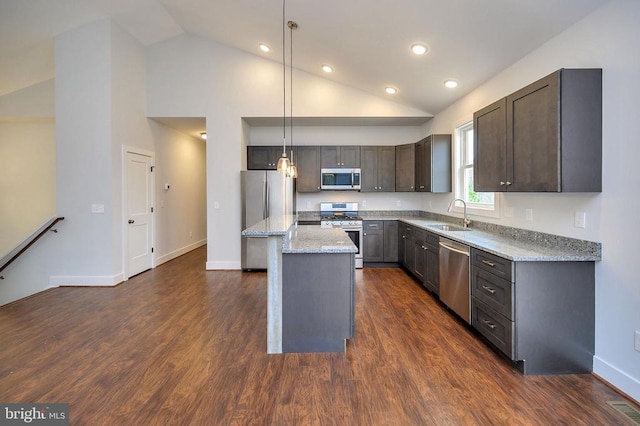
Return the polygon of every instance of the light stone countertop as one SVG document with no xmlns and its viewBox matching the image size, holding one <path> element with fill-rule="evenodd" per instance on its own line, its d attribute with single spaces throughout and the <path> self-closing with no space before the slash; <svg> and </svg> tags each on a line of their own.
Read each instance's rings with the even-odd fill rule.
<svg viewBox="0 0 640 426">
<path fill-rule="evenodd" d="M 318 225 L 311 225 L 297 226 L 297 215 L 289 215 L 285 216 L 276 216 L 270 217 L 242 231 L 242 236 L 253 237 L 283 237 L 282 249 L 282 253 L 356 253 L 358 250 L 346 233 L 342 229 L 322 228 Z"/>
<path fill-rule="evenodd" d="M 295 226 L 290 229 L 283 243 L 283 253 L 350 253 L 357 253 L 357 248 L 348 236 L 342 229 L 332 228 L 322 228 L 318 225 L 305 225 L 303 226 Z"/>
<path fill-rule="evenodd" d="M 451 222 L 445 222 L 413 216 L 411 217 L 367 216 L 364 220 L 395 220 L 415 226 L 452 240 L 496 255 L 514 261 L 550 261 L 554 262 L 567 261 L 601 261 L 601 255 L 598 245 L 583 241 L 566 238 L 555 238 L 551 237 L 547 240 L 541 238 L 536 241 L 529 241 L 482 230 L 474 229 L 472 224 L 469 231 L 446 231 L 431 227 L 428 225 L 451 225 Z"/>
<path fill-rule="evenodd" d="M 297 222 L 297 215 L 282 215 L 280 216 L 276 216 L 270 217 L 242 231 L 242 236 L 255 237 L 275 236 L 282 235 L 282 236 L 286 235 L 289 229 Z"/>
</svg>

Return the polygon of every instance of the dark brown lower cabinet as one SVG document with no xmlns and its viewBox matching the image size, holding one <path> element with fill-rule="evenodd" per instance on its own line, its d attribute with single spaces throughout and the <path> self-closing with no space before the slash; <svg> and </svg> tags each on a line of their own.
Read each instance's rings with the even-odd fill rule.
<svg viewBox="0 0 640 426">
<path fill-rule="evenodd" d="M 593 366 L 595 322 L 595 262 L 513 262 L 478 249 L 471 249 L 471 306 L 473 327 L 497 349 L 513 361 L 523 374 L 575 374 L 591 372 Z"/>
<path fill-rule="evenodd" d="M 353 253 L 297 253 L 282 255 L 283 278 L 282 299 L 282 352 L 346 352 L 346 339 L 354 337 L 355 311 L 354 282 L 355 258 Z"/>
</svg>

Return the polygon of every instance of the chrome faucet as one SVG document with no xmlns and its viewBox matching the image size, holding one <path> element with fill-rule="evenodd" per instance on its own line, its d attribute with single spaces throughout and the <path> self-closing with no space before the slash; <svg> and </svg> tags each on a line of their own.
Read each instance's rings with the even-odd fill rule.
<svg viewBox="0 0 640 426">
<path fill-rule="evenodd" d="M 457 198 L 453 200 L 449 204 L 447 212 L 451 212 L 452 209 L 456 201 L 461 201 L 463 204 L 463 209 L 464 207 L 463 214 L 463 227 L 466 228 L 471 224 L 471 220 L 470 219 L 467 215 L 467 207 L 466 203 L 463 199 Z"/>
</svg>

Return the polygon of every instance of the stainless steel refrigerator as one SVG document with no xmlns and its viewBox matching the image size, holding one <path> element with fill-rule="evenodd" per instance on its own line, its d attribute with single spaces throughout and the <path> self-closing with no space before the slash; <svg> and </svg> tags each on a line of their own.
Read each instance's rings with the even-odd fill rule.
<svg viewBox="0 0 640 426">
<path fill-rule="evenodd" d="M 241 171 L 242 208 L 242 229 L 245 229 L 271 216 L 295 214 L 295 191 L 293 179 L 284 177 L 282 173 L 275 171 Z M 241 266 L 243 270 L 266 269 L 267 265 L 267 238 L 241 237 Z"/>
</svg>

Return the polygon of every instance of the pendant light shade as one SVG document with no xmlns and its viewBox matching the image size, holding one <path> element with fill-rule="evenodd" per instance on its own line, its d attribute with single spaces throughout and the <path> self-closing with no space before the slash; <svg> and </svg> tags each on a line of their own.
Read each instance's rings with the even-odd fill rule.
<svg viewBox="0 0 640 426">
<path fill-rule="evenodd" d="M 277 169 L 277 171 L 288 174 L 290 166 L 290 162 L 288 157 L 284 151 L 278 162 Z"/>
</svg>

